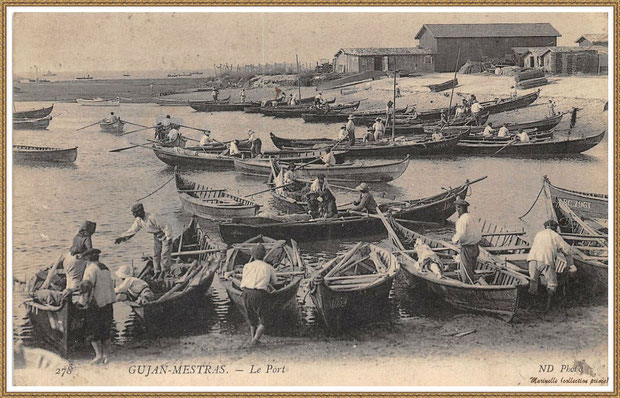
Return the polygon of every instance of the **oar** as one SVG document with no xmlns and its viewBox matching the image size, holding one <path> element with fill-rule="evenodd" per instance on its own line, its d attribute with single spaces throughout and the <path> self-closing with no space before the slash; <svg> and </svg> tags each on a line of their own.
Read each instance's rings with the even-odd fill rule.
<svg viewBox="0 0 620 398">
<path fill-rule="evenodd" d="M 320 157 L 317 158 L 311 161 L 296 167 L 296 169 L 301 169 L 308 165 L 312 164 L 323 159 Z M 345 137 L 341 139 L 335 144 L 330 148 L 330 152 L 334 150 L 341 142 L 348 138 L 349 137 Z"/>
<path fill-rule="evenodd" d="M 98 121 L 87 126 L 77 129 L 76 131 L 79 131 L 95 125 L 100 123 L 105 119 L 102 119 Z"/>
<path fill-rule="evenodd" d="M 142 147 L 150 149 L 152 149 L 151 147 L 143 144 L 132 144 L 132 146 L 120 148 L 108 151 L 111 152 L 120 152 L 129 149 L 137 147 Z"/>
<path fill-rule="evenodd" d="M 505 145 L 497 151 L 490 156 L 493 156 L 497 154 L 503 150 L 507 147 L 517 142 L 517 140 L 516 138 L 514 139 Z"/>
<path fill-rule="evenodd" d="M 143 128 L 127 132 L 121 134 L 118 136 L 123 136 L 137 132 L 144 131 L 155 127 L 146 127 L 144 128 Z"/>
<path fill-rule="evenodd" d="M 274 187 L 265 190 L 259 191 L 245 196 L 243 196 L 247 198 L 248 197 L 254 196 L 258 194 L 271 191 L 276 189 L 286 187 L 295 184 L 295 182 L 290 182 L 292 183 L 285 184 L 280 186 Z"/>
</svg>

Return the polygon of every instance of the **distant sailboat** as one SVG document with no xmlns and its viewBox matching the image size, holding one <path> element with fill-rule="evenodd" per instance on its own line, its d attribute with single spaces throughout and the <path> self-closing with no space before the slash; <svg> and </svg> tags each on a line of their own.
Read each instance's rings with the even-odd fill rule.
<svg viewBox="0 0 620 398">
<path fill-rule="evenodd" d="M 78 80 L 91 80 L 94 78 L 88 74 L 87 76 L 79 76 L 75 78 Z"/>
<path fill-rule="evenodd" d="M 125 77 L 129 77 L 132 76 L 128 73 L 123 73 L 123 76 Z"/>
<path fill-rule="evenodd" d="M 51 72 L 49 69 L 45 74 L 42 75 L 45 76 L 56 76 L 56 74 Z"/>
</svg>

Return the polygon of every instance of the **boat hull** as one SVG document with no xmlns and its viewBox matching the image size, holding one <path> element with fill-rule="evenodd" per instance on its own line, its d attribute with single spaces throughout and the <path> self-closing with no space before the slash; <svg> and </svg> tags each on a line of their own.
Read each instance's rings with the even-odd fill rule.
<svg viewBox="0 0 620 398">
<path fill-rule="evenodd" d="M 458 86 L 458 79 L 453 79 L 442 83 L 436 84 L 428 85 L 429 89 L 433 92 L 441 92 L 452 88 Z"/>
<path fill-rule="evenodd" d="M 83 106 L 92 106 L 109 107 L 113 107 L 120 106 L 120 101 L 119 99 L 115 100 L 96 100 L 80 99 L 76 99 L 77 103 Z"/>
<path fill-rule="evenodd" d="M 395 274 L 387 277 L 377 285 L 364 289 L 348 291 L 339 291 L 332 289 L 321 279 L 312 281 L 310 296 L 326 326 L 333 332 L 338 332 L 362 324 L 384 319 L 389 312 L 389 294 Z"/>
<path fill-rule="evenodd" d="M 221 112 L 225 111 L 229 112 L 234 111 L 243 111 L 247 104 L 243 103 L 230 104 L 214 103 L 208 104 L 210 103 L 198 103 L 190 102 L 189 105 L 195 110 L 199 112 Z"/>
<path fill-rule="evenodd" d="M 43 130 L 47 129 L 49 125 L 52 118 L 51 116 L 47 116 L 42 118 L 36 119 L 19 119 L 13 118 L 13 129 L 18 130 Z"/>
<path fill-rule="evenodd" d="M 53 105 L 46 108 L 37 109 L 28 111 L 13 112 L 13 119 L 38 119 L 46 117 L 51 114 L 53 109 Z"/>
<path fill-rule="evenodd" d="M 73 163 L 77 158 L 77 147 L 64 149 L 58 148 L 45 148 L 39 147 L 19 146 L 15 145 L 13 149 L 13 160 L 16 162 L 40 162 L 63 163 Z"/>
<path fill-rule="evenodd" d="M 152 147 L 156 156 L 163 162 L 171 166 L 188 169 L 203 169 L 230 170 L 234 169 L 234 162 L 232 157 L 224 156 L 216 154 L 205 153 L 176 147 L 162 147 L 157 145 Z"/>
<path fill-rule="evenodd" d="M 120 134 L 123 132 L 125 124 L 121 121 L 119 121 L 112 123 L 106 122 L 102 122 L 99 124 L 102 132 L 114 134 Z"/>
</svg>

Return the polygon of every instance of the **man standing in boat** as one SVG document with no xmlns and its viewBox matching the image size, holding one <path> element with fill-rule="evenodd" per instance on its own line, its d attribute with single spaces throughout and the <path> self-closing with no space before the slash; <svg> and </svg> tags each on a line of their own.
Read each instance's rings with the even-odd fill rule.
<svg viewBox="0 0 620 398">
<path fill-rule="evenodd" d="M 219 94 L 219 90 L 218 89 L 214 87 L 212 93 L 212 97 L 214 102 L 217 102 Z"/>
<path fill-rule="evenodd" d="M 260 138 L 256 137 L 256 133 L 252 130 L 248 128 L 247 130 L 248 132 L 248 140 L 251 144 L 250 153 L 251 151 L 251 157 L 254 158 L 258 157 L 262 155 L 262 142 Z"/>
<path fill-rule="evenodd" d="M 351 113 L 348 118 L 348 121 L 345 127 L 346 127 L 347 135 L 351 146 L 354 146 L 356 141 L 355 136 L 355 128 L 354 117 Z"/>
<path fill-rule="evenodd" d="M 172 263 L 171 253 L 172 247 L 172 236 L 173 232 L 170 225 L 161 222 L 155 214 L 145 212 L 142 203 L 137 203 L 132 206 L 131 211 L 135 219 L 133 224 L 128 230 L 115 240 L 115 244 L 119 244 L 132 238 L 139 230 L 143 228 L 149 233 L 153 234 L 154 242 L 154 248 L 153 263 L 155 278 L 163 277 L 163 272 L 169 271 Z"/>
<path fill-rule="evenodd" d="M 471 105 L 471 109 L 472 115 L 474 118 L 478 127 L 481 123 L 481 119 L 480 116 L 482 108 L 480 104 L 475 98 L 475 96 L 472 96 L 473 99 Z"/>
<path fill-rule="evenodd" d="M 452 242 L 460 245 L 460 257 L 459 272 L 460 278 L 463 283 L 474 284 L 475 280 L 475 271 L 479 254 L 479 249 L 478 245 L 482 237 L 481 228 L 478 222 L 472 217 L 468 211 L 469 203 L 462 199 L 456 199 L 455 206 L 459 217 L 456 223 L 456 233 L 452 238 Z"/>
<path fill-rule="evenodd" d="M 394 117 L 395 110 L 394 109 L 394 103 L 390 100 L 389 100 L 386 105 L 386 126 L 389 126 L 392 121 Z"/>
<path fill-rule="evenodd" d="M 551 304 L 551 300 L 557 289 L 558 283 L 556 264 L 556 259 L 560 251 L 564 255 L 567 263 L 573 270 L 572 252 L 571 248 L 557 232 L 558 224 L 555 220 L 549 220 L 544 223 L 544 229 L 536 234 L 527 258 L 530 280 L 529 293 L 535 296 L 538 295 L 538 288 L 540 281 L 540 276 L 544 275 L 546 282 L 547 298 L 545 307 L 545 311 L 549 311 Z"/>
<path fill-rule="evenodd" d="M 242 88 L 241 92 L 240 93 L 240 101 L 241 103 L 245 103 L 246 101 L 246 95 L 245 88 Z"/>
<path fill-rule="evenodd" d="M 255 347 L 266 330 L 265 322 L 265 318 L 270 310 L 269 305 L 269 289 L 273 290 L 273 285 L 277 284 L 277 276 L 273 267 L 264 260 L 266 253 L 265 246 L 258 244 L 251 248 L 251 261 L 243 266 L 242 278 L 240 286 L 242 290 L 242 298 L 246 311 L 247 319 L 250 325 L 251 338 L 249 343 L 249 347 Z"/>
<path fill-rule="evenodd" d="M 385 127 L 382 122 L 382 119 L 378 117 L 378 118 L 375 119 L 375 123 L 373 124 L 374 136 L 375 141 L 379 141 L 382 140 L 385 132 Z"/>
</svg>

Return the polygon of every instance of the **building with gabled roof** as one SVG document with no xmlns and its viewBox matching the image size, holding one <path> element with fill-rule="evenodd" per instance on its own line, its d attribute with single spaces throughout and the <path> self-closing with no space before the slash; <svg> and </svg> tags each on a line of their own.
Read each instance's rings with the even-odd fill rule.
<svg viewBox="0 0 620 398">
<path fill-rule="evenodd" d="M 403 48 L 341 48 L 334 56 L 334 71 L 340 73 L 358 73 L 370 71 L 382 71 L 397 70 L 411 72 L 434 72 L 433 52 L 431 50 L 415 47 L 405 47 Z"/>
<path fill-rule="evenodd" d="M 601 46 L 608 46 L 608 34 L 583 34 L 575 41 L 580 47 Z"/>
<path fill-rule="evenodd" d="M 557 45 L 557 38 L 562 35 L 549 23 L 493 23 L 489 24 L 424 24 L 415 36 L 419 43 L 419 47 L 434 51 L 435 70 L 439 72 L 453 71 L 463 65 L 467 60 L 478 61 L 488 61 L 500 63 L 504 60 L 513 58 L 513 47 L 548 47 Z"/>
</svg>

